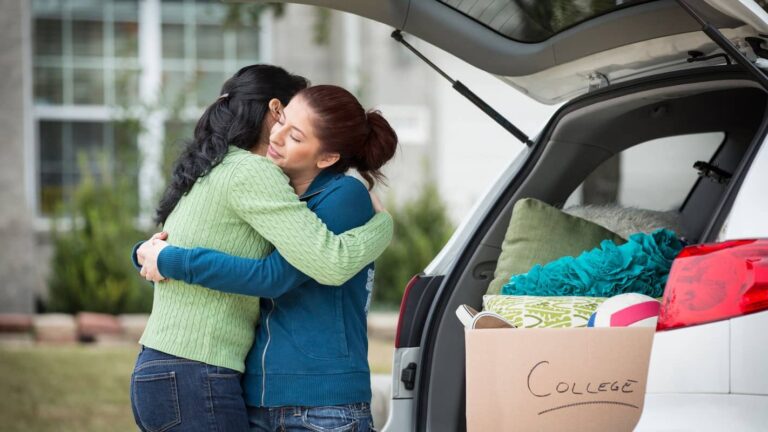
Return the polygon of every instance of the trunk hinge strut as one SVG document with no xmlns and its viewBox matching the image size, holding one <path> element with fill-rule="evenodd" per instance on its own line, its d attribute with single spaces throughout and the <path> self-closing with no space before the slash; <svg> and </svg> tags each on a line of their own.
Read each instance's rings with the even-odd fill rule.
<svg viewBox="0 0 768 432">
<path fill-rule="evenodd" d="M 702 26 L 702 31 L 720 47 L 727 54 L 743 67 L 768 91 L 768 77 L 753 63 L 732 44 L 730 40 L 721 33 L 717 28 L 706 21 L 692 6 L 688 4 L 686 0 L 677 0 L 681 7 Z"/>
<path fill-rule="evenodd" d="M 449 81 L 454 89 L 459 93 L 465 97 L 510 133 L 516 138 L 528 146 L 532 146 L 533 143 L 528 136 L 510 122 L 482 99 L 474 93 L 458 80 L 454 80 L 407 42 L 404 39 L 401 30 L 395 30 L 391 35 L 391 37 L 402 44 L 428 65 Z"/>
</svg>

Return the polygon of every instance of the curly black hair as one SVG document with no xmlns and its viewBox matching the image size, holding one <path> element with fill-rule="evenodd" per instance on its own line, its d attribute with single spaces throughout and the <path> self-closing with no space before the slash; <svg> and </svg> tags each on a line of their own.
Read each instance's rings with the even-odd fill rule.
<svg viewBox="0 0 768 432">
<path fill-rule="evenodd" d="M 197 179 L 206 175 L 218 164 L 222 161 L 231 145 L 250 151 L 258 142 L 261 135 L 263 120 L 268 111 L 268 102 L 275 97 L 286 105 L 295 94 L 309 85 L 307 78 L 291 74 L 278 66 L 259 64 L 242 68 L 222 85 L 220 97 L 207 108 L 196 124 L 193 140 L 189 141 L 174 164 L 171 178 L 156 211 L 155 221 L 159 224 L 163 224 L 183 196 L 190 191 Z"/>
</svg>

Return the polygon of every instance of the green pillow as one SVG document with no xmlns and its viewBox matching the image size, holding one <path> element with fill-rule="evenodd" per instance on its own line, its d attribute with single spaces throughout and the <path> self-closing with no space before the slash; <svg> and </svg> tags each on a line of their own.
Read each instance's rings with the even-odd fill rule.
<svg viewBox="0 0 768 432">
<path fill-rule="evenodd" d="M 483 311 L 490 311 L 502 316 L 518 328 L 553 328 L 586 327 L 590 316 L 606 299 L 601 297 L 555 296 L 525 296 L 503 295 L 485 295 L 483 299 Z"/>
<path fill-rule="evenodd" d="M 526 198 L 518 201 L 515 205 L 494 274 L 494 279 L 490 284 L 486 294 L 499 294 L 512 275 L 527 273 L 536 264 L 544 264 L 564 256 L 577 256 L 584 251 L 597 247 L 604 239 L 612 240 L 618 245 L 627 242 L 622 237 L 601 226 L 581 218 L 567 214 L 556 208 L 533 198 Z"/>
</svg>

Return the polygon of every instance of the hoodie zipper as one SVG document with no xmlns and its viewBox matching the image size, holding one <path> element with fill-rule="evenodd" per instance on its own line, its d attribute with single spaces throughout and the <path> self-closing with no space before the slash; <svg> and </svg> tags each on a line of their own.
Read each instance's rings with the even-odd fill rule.
<svg viewBox="0 0 768 432">
<path fill-rule="evenodd" d="M 271 335 L 269 323 L 271 315 L 275 308 L 275 304 L 274 299 L 270 299 L 272 307 L 268 313 L 265 322 L 267 333 L 267 341 L 265 345 L 264 350 L 262 354 L 262 387 L 261 402 L 261 406 L 265 406 L 266 380 L 266 356 L 267 350 L 271 340 Z"/>
</svg>

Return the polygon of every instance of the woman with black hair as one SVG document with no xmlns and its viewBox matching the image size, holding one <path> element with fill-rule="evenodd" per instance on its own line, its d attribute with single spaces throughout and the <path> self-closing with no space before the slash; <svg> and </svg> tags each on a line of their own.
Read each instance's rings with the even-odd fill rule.
<svg viewBox="0 0 768 432">
<path fill-rule="evenodd" d="M 373 287 L 374 267 L 372 263 L 340 286 L 328 286 L 301 272 L 283 258 L 278 249 L 263 260 L 238 257 L 212 249 L 179 247 L 171 238 L 174 247 L 160 240 L 143 247 L 151 279 L 160 282 L 165 276 L 218 291 L 261 298 L 261 320 L 255 343 L 247 358 L 243 384 L 252 432 L 347 431 L 372 431 L 370 372 L 367 357 L 367 315 Z M 339 233 L 362 225 L 372 217 L 378 204 L 373 204 L 364 183 L 344 174 L 353 167 L 371 188 L 384 177 L 380 168 L 394 156 L 398 141 L 395 131 L 378 111 L 366 111 L 351 92 L 337 86 L 321 85 L 302 89 L 289 103 L 272 129 L 266 156 L 286 173 L 294 189 L 313 211 L 335 232 Z"/>
<path fill-rule="evenodd" d="M 171 181 L 157 211 L 157 218 L 175 245 L 216 249 L 240 257 L 263 258 L 275 247 L 290 264 L 315 280 L 331 285 L 340 285 L 356 274 L 383 252 L 392 237 L 392 219 L 386 212 L 377 213 L 364 225 L 339 235 L 333 234 L 296 194 L 285 174 L 271 161 L 264 157 L 269 141 L 269 131 L 281 115 L 281 107 L 297 92 L 307 86 L 307 81 L 274 66 L 256 65 L 241 69 L 223 85 L 220 96 L 203 114 L 196 126 L 193 139 L 175 164 Z M 236 431 L 248 429 L 248 419 L 240 380 L 259 316 L 259 298 L 215 291 L 181 281 L 169 281 L 155 285 L 153 309 L 140 343 L 142 347 L 131 379 L 131 400 L 136 422 L 142 431 Z M 140 253 L 134 256 L 135 264 L 142 265 Z"/>
</svg>

